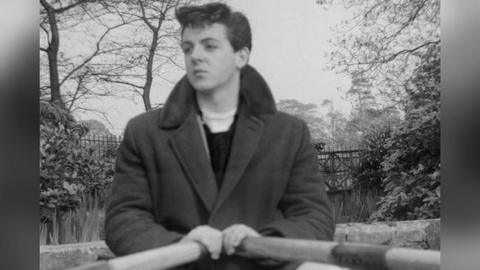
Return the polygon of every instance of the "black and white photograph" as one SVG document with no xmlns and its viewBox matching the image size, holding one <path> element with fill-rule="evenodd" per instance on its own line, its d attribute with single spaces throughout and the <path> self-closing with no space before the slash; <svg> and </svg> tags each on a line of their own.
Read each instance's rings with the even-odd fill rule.
<svg viewBox="0 0 480 270">
<path fill-rule="evenodd" d="M 92 269 L 118 270 L 139 269 L 231 270 L 238 269 L 337 269 L 440 270 L 443 173 L 441 158 L 441 75 L 441 0 L 256 0 L 103 0 L 40 0 L 38 21 L 39 207 L 38 233 L 39 245 L 39 270 Z"/>
</svg>

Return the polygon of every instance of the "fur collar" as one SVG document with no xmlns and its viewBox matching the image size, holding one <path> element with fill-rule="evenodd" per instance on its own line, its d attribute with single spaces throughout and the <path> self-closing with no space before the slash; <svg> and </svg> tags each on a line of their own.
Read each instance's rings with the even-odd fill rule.
<svg viewBox="0 0 480 270">
<path fill-rule="evenodd" d="M 251 66 L 247 65 L 241 71 L 240 87 L 241 103 L 242 111 L 246 113 L 257 117 L 263 114 L 268 114 L 276 112 L 275 102 L 267 84 L 261 75 Z M 196 109 L 195 100 L 195 91 L 185 75 L 174 87 L 167 100 L 166 104 L 161 111 L 159 119 L 160 126 L 164 128 L 173 128 L 177 127 L 182 123 L 192 110 Z"/>
</svg>

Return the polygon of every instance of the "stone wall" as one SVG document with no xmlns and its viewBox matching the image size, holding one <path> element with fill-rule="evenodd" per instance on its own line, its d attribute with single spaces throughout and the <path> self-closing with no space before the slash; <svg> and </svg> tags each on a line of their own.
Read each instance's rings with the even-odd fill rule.
<svg viewBox="0 0 480 270">
<path fill-rule="evenodd" d="M 335 237 L 335 241 L 341 242 L 343 241 L 387 245 L 402 247 L 440 250 L 440 219 L 434 219 L 432 220 L 423 220 L 396 222 L 381 222 L 369 224 L 357 223 L 338 224 L 336 228 Z M 53 246 L 40 246 L 40 270 L 52 270 L 63 269 L 80 265 L 100 259 L 110 258 L 114 256 L 103 241 L 75 244 L 69 244 Z"/>
<path fill-rule="evenodd" d="M 89 262 L 93 262 L 103 258 L 110 258 L 114 256 L 107 246 L 104 241 L 97 241 L 93 242 L 73 244 L 51 245 L 40 246 L 40 270 L 58 270 L 81 265 Z"/>
<path fill-rule="evenodd" d="M 381 222 L 369 224 L 361 223 L 356 223 L 338 224 L 336 228 L 335 237 L 335 241 L 343 241 L 367 243 L 372 244 L 389 245 L 398 247 L 417 248 L 425 249 L 440 250 L 440 219 L 434 219 L 430 220 L 422 220 L 395 222 Z"/>
</svg>

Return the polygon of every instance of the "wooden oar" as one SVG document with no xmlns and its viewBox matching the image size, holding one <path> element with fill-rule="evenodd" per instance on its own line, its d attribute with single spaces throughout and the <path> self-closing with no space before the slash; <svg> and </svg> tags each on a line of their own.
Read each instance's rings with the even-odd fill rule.
<svg viewBox="0 0 480 270">
<path fill-rule="evenodd" d="M 440 251 L 393 247 L 391 246 L 344 242 L 341 243 L 335 242 L 263 237 L 257 238 L 248 238 L 243 241 L 238 251 L 239 255 L 255 258 L 268 258 L 291 261 L 291 260 L 317 262 L 336 265 L 344 267 L 350 267 L 356 269 L 363 269 L 374 270 L 378 269 L 387 270 L 440 270 Z"/>
<path fill-rule="evenodd" d="M 288 261 L 295 261 L 316 262 L 321 264 L 301 265 L 306 269 L 341 269 L 345 267 L 356 269 L 380 270 L 440 270 L 440 251 L 403 248 L 387 246 L 345 242 L 341 243 L 335 242 L 265 237 L 244 238 L 236 253 L 241 256 L 252 258 L 265 258 Z M 112 259 L 108 261 L 103 261 L 71 269 L 75 270 L 155 270 L 166 269 L 196 261 L 208 252 L 200 243 L 192 242 L 167 246 Z M 330 268 L 326 268 L 325 264 L 328 264 Z"/>
<path fill-rule="evenodd" d="M 195 261 L 207 253 L 205 248 L 200 244 L 196 242 L 190 242 L 188 243 L 183 243 L 175 244 L 159 248 L 152 249 L 108 260 L 109 261 L 101 261 L 70 269 L 73 270 L 156 270 L 167 269 Z"/>
</svg>

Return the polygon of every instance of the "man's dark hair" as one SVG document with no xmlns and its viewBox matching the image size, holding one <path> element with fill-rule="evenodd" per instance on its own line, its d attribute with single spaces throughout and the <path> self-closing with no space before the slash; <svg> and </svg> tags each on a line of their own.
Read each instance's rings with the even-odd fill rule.
<svg viewBox="0 0 480 270">
<path fill-rule="evenodd" d="M 251 51 L 252 44 L 251 29 L 247 18 L 240 12 L 232 12 L 228 5 L 216 2 L 202 5 L 184 6 L 177 8 L 175 12 L 176 17 L 182 28 L 182 35 L 185 27 L 203 27 L 206 25 L 210 25 L 214 23 L 219 23 L 225 25 L 227 29 L 227 37 L 235 52 L 246 46 Z"/>
</svg>

